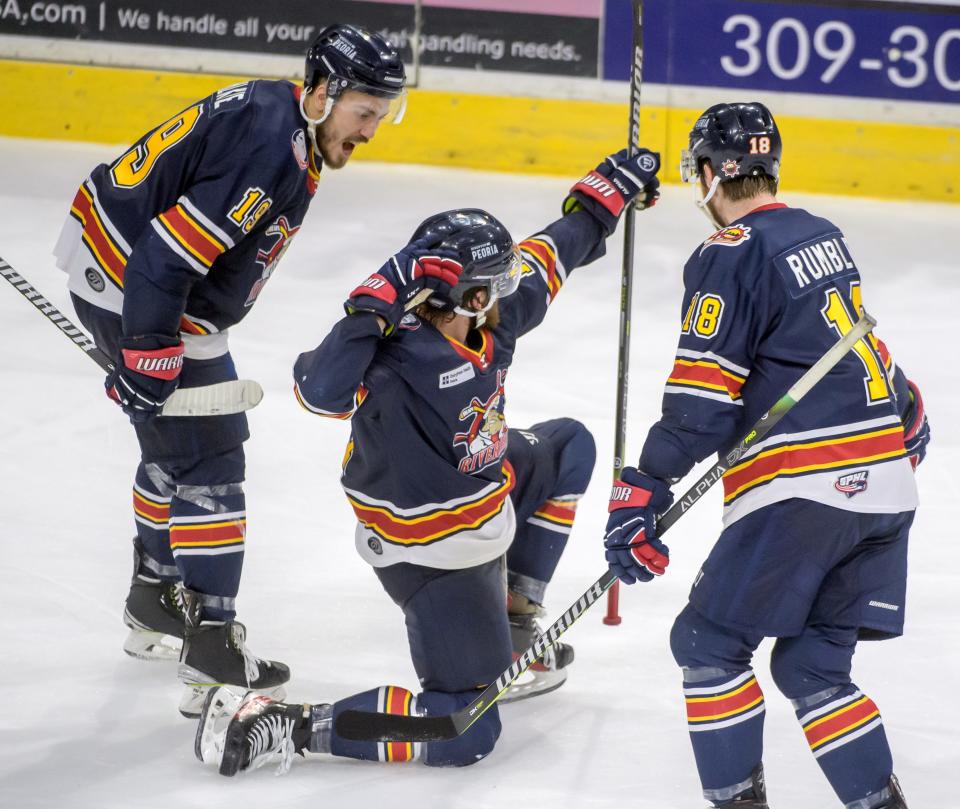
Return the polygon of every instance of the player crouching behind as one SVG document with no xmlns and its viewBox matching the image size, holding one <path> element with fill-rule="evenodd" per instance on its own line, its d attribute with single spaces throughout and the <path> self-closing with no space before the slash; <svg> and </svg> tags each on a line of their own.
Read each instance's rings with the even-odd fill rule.
<svg viewBox="0 0 960 809">
<path fill-rule="evenodd" d="M 506 426 L 504 385 L 518 338 L 538 325 L 571 270 L 603 256 L 606 242 L 627 204 L 647 207 L 657 200 L 659 156 L 645 151 L 638 156 L 614 155 L 574 186 L 563 207 L 567 214 L 518 246 L 502 224 L 489 214 L 472 208 L 433 215 L 418 227 L 409 244 L 353 290 L 345 305 L 346 313 L 316 350 L 301 355 L 294 368 L 296 396 L 309 412 L 353 421 L 341 480 L 357 516 L 356 547 L 405 616 L 412 659 L 423 690 L 418 696 L 400 687 L 381 687 L 329 704 L 287 705 L 256 694 L 218 689 L 208 696 L 197 734 L 196 755 L 229 776 L 280 756 L 280 772 L 289 767 L 293 753 L 310 752 L 381 761 L 421 760 L 429 766 L 473 765 L 491 752 L 502 729 L 495 704 L 457 739 L 420 744 L 347 741 L 335 733 L 336 716 L 348 709 L 399 714 L 447 715 L 467 705 L 511 663 L 512 654 L 527 650 L 537 633 L 535 619 L 573 523 L 577 501 L 588 484 L 595 459 L 594 439 L 582 424 L 564 417 L 517 431 Z M 573 655 L 571 647 L 557 643 L 540 664 L 540 675 L 520 697 L 560 686 Z M 509 594 L 504 589 L 504 554 Z"/>
</svg>

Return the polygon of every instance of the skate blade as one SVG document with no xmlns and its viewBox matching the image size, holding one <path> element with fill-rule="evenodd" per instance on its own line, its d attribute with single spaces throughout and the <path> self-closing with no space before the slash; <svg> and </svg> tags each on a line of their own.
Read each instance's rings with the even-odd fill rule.
<svg viewBox="0 0 960 809">
<path fill-rule="evenodd" d="M 186 685 L 179 706 L 179 711 L 184 718 L 195 719 L 201 716 L 204 704 L 209 693 L 214 690 L 228 688 L 232 690 L 240 690 L 242 694 L 253 693 L 265 695 L 277 701 L 283 701 L 286 695 L 284 685 L 279 685 L 272 688 L 260 689 L 247 689 L 243 686 L 218 683 L 191 683 Z"/>
<path fill-rule="evenodd" d="M 567 680 L 567 668 L 556 670 L 539 670 L 529 669 L 514 682 L 500 699 L 501 703 L 515 702 L 524 699 L 541 695 L 558 689 Z"/>
<path fill-rule="evenodd" d="M 206 764 L 220 765 L 224 750 L 226 733 L 230 723 L 238 710 L 248 692 L 244 689 L 232 688 L 228 686 L 209 688 L 204 701 L 196 733 L 194 751 L 197 759 Z"/>
<path fill-rule="evenodd" d="M 177 662 L 181 658 L 182 640 L 173 636 L 164 633 L 131 628 L 123 645 L 123 651 L 128 655 L 137 659 L 154 662 L 161 662 L 168 661 Z"/>
</svg>

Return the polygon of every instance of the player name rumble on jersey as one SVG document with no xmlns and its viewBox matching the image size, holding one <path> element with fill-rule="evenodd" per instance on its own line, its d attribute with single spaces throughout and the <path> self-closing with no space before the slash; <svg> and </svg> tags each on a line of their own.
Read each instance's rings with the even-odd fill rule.
<svg viewBox="0 0 960 809">
<path fill-rule="evenodd" d="M 756 209 L 730 228 L 719 231 L 692 255 L 684 269 L 685 289 L 681 335 L 673 369 L 665 387 L 662 419 L 651 429 L 639 463 L 646 473 L 665 479 L 682 477 L 697 461 L 726 448 L 789 388 L 840 336 L 850 330 L 861 312 L 861 279 L 842 233 L 829 221 L 778 203 Z M 805 398 L 760 442 L 724 474 L 724 521 L 728 525 L 766 504 L 801 497 L 851 511 L 883 513 L 913 510 L 917 502 L 914 478 L 906 453 L 895 391 L 906 385 L 882 343 L 872 336 L 860 341 L 822 383 L 831 395 Z M 711 245 L 737 245 L 738 250 L 706 250 Z M 763 352 L 756 351 L 762 337 Z"/>
</svg>

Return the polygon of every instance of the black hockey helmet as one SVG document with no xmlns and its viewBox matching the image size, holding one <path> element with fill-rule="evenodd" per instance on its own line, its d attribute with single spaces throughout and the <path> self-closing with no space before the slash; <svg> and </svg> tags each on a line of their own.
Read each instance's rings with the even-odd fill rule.
<svg viewBox="0 0 960 809">
<path fill-rule="evenodd" d="M 507 296 L 515 292 L 521 280 L 522 266 L 519 249 L 505 226 L 489 213 L 479 209 L 457 209 L 433 215 L 422 222 L 411 237 L 411 241 L 423 240 L 438 250 L 448 251 L 455 255 L 463 268 L 459 281 L 452 290 L 448 300 L 431 298 L 430 303 L 441 308 L 457 310 L 462 314 L 475 314 L 460 310 L 461 302 L 466 291 L 481 287 L 487 290 L 489 298 L 485 311 L 499 298 Z"/>
<path fill-rule="evenodd" d="M 757 102 L 743 103 L 725 103 L 714 105 L 701 114 L 690 133 L 689 148 L 683 151 L 681 161 L 681 177 L 684 182 L 693 182 L 699 176 L 703 163 L 708 161 L 716 177 L 722 182 L 749 176 L 767 175 L 776 181 L 779 177 L 782 148 L 781 136 L 772 115 L 764 104 Z"/>
<path fill-rule="evenodd" d="M 306 54 L 304 84 L 307 89 L 315 88 L 326 82 L 327 99 L 337 100 L 345 91 L 354 90 L 377 97 L 400 101 L 392 115 L 392 120 L 398 124 L 403 115 L 406 77 L 403 62 L 396 48 L 380 35 L 352 25 L 338 23 L 326 27 L 319 32 Z"/>
</svg>

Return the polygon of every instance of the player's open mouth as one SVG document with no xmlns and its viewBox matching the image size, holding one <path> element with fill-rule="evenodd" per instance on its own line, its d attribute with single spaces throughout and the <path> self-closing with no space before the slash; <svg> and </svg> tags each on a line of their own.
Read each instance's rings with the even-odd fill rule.
<svg viewBox="0 0 960 809">
<path fill-rule="evenodd" d="M 354 149 L 356 144 L 352 142 L 346 141 L 343 144 L 343 150 L 345 154 L 350 155 Z"/>
</svg>

